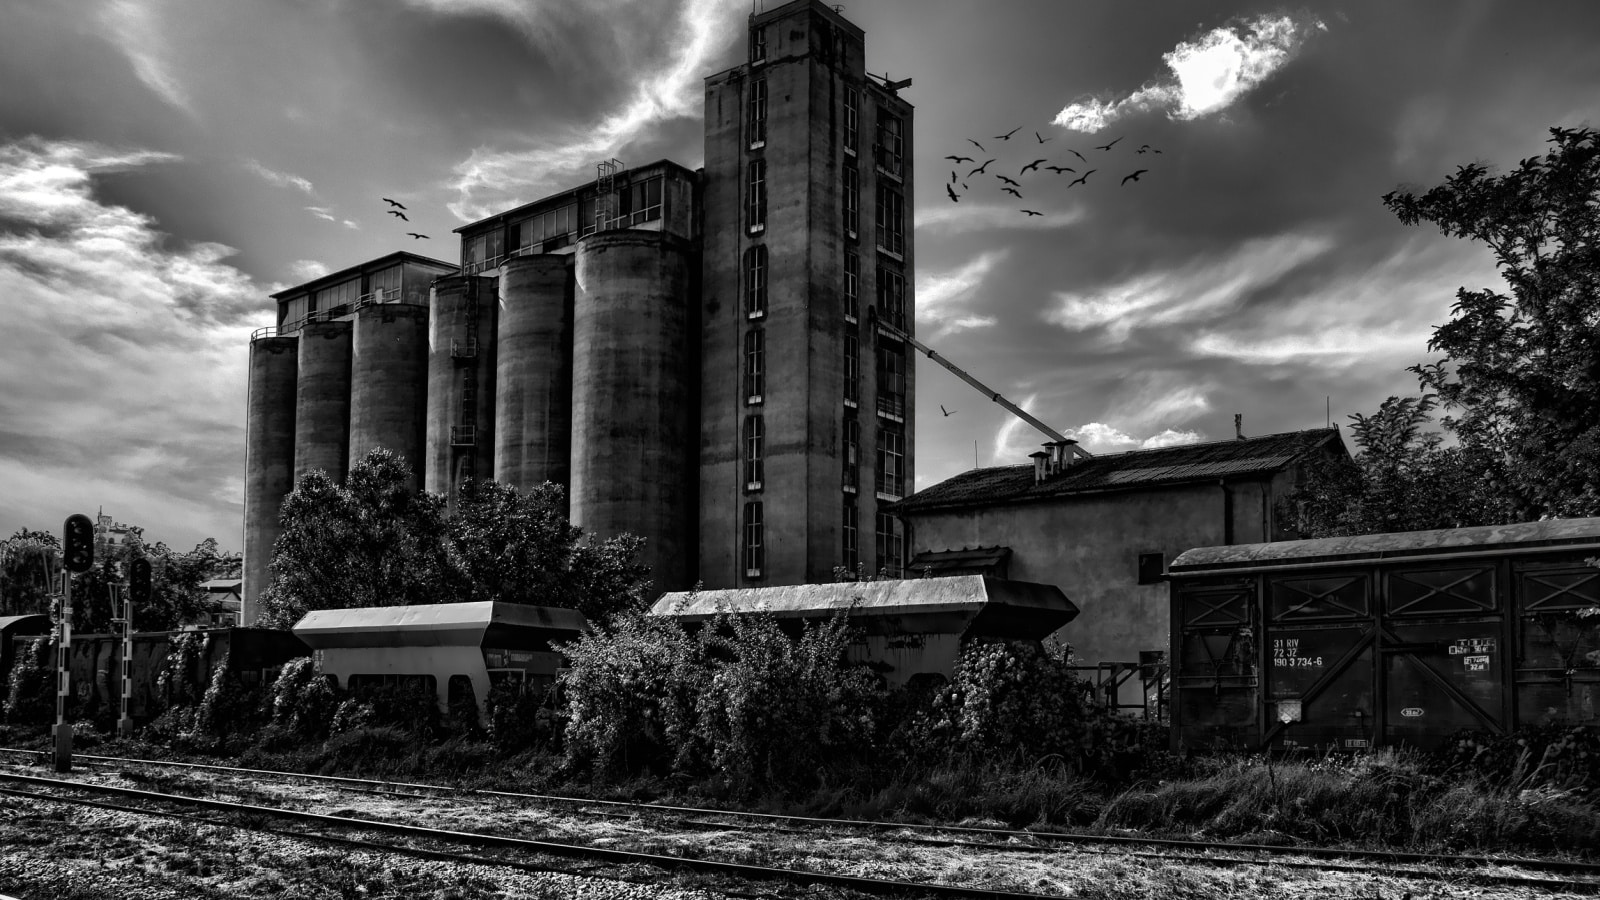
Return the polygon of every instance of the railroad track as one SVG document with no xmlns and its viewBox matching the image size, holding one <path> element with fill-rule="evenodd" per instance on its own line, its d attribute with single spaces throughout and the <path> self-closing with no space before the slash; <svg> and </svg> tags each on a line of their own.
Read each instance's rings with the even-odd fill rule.
<svg viewBox="0 0 1600 900">
<path fill-rule="evenodd" d="M 1221 867 L 1254 866 L 1375 874 L 1424 880 L 1463 880 L 1475 883 L 1600 893 L 1600 863 L 1575 860 L 1451 855 L 1348 848 L 1290 847 L 1146 837 L 824 818 L 454 787 L 445 785 L 250 769 L 202 764 L 78 754 L 75 759 L 97 766 L 134 766 L 198 771 L 242 779 L 303 781 L 328 785 L 342 791 L 393 796 L 450 796 L 543 805 L 561 804 L 580 814 L 635 818 L 687 829 L 739 830 L 814 835 L 820 830 L 868 830 L 895 842 L 1013 854 L 1060 853 L 1064 846 L 1105 848 L 1120 856 Z M 679 863 L 692 858 L 641 854 L 635 862 L 659 857 L 657 864 Z M 581 856 L 580 845 L 550 844 Z M 1351 864 L 1357 860 L 1387 864 L 1383 869 Z M 41 752 L 0 748 L 0 752 L 37 755 Z M 694 865 L 722 865 L 712 860 L 693 859 Z M 888 882 L 895 889 L 908 889 L 912 883 Z M 1565 877 L 1536 877 L 1523 873 L 1546 873 Z M 1001 896 L 1002 891 L 962 896 Z"/>
</svg>

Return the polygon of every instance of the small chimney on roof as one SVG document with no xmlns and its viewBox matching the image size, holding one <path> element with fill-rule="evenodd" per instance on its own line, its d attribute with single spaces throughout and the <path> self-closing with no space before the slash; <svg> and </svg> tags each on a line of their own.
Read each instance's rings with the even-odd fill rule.
<svg viewBox="0 0 1600 900">
<path fill-rule="evenodd" d="M 1048 442 L 1043 445 L 1045 449 L 1029 455 L 1035 462 L 1035 480 L 1036 484 L 1061 473 L 1071 466 L 1073 458 L 1082 452 L 1076 450 L 1077 441 L 1070 439 L 1060 441 Z"/>
<path fill-rule="evenodd" d="M 1043 483 L 1047 476 L 1047 461 L 1050 454 L 1042 450 L 1029 454 L 1034 463 L 1034 468 L 1035 484 Z"/>
<path fill-rule="evenodd" d="M 1242 414 L 1235 413 L 1234 416 L 1234 422 L 1237 440 L 1245 440 L 1246 438 L 1242 431 Z"/>
</svg>

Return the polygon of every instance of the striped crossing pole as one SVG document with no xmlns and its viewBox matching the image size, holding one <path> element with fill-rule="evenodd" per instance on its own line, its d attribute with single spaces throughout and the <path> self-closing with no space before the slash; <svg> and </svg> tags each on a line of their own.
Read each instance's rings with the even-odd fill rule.
<svg viewBox="0 0 1600 900">
<path fill-rule="evenodd" d="M 132 677 L 132 610 L 133 606 L 131 596 L 125 594 L 122 606 L 122 618 L 123 632 L 121 662 L 122 685 L 118 729 L 119 736 L 131 739 L 133 732 L 133 724 L 130 713 Z"/>
<path fill-rule="evenodd" d="M 94 562 L 94 539 L 93 524 L 87 516 L 75 513 L 65 520 L 63 528 L 63 597 L 57 659 L 57 722 L 55 730 L 55 770 L 60 773 L 71 772 L 72 728 L 66 721 L 66 705 L 70 688 L 70 657 L 72 610 L 71 596 L 72 574 L 87 571 Z"/>
</svg>

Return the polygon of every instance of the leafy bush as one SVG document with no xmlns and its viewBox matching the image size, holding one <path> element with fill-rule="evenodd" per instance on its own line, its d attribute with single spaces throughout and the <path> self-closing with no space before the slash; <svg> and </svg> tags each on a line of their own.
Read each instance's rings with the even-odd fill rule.
<svg viewBox="0 0 1600 900">
<path fill-rule="evenodd" d="M 492 688 L 486 702 L 489 725 L 489 734 L 496 747 L 504 751 L 517 751 L 547 743 L 557 736 L 553 713 L 545 707 L 545 692 L 522 689 L 511 683 L 501 683 Z M 470 712 L 476 724 L 477 711 L 475 705 Z"/>
<path fill-rule="evenodd" d="M 1438 770 L 1444 774 L 1465 772 L 1491 786 L 1520 789 L 1542 788 L 1600 790 L 1600 727 L 1576 725 L 1563 721 L 1554 721 L 1543 725 L 1525 727 L 1509 734 L 1495 735 L 1472 731 L 1459 732 L 1434 756 Z"/>
<path fill-rule="evenodd" d="M 314 661 L 308 657 L 300 657 L 286 662 L 269 691 L 267 701 L 271 724 L 288 738 L 302 741 L 319 740 L 327 736 L 338 701 L 334 691 L 325 677 L 317 672 Z"/>
<path fill-rule="evenodd" d="M 195 730 L 200 735 L 213 738 L 227 738 L 237 735 L 254 733 L 262 724 L 263 691 L 258 687 L 247 687 L 232 665 L 230 653 L 225 655 L 213 672 L 210 683 L 200 702 L 195 718 Z"/>
<path fill-rule="evenodd" d="M 165 709 L 179 708 L 192 709 L 199 705 L 208 686 L 203 674 L 211 637 L 207 634 L 196 632 L 185 632 L 172 639 L 160 667 L 156 683 L 156 697 Z"/>
<path fill-rule="evenodd" d="M 844 664 L 850 633 L 847 615 L 841 614 L 822 622 L 807 621 L 798 640 L 784 633 L 771 613 L 719 616 L 701 631 L 701 642 L 714 666 L 697 703 L 697 733 L 710 753 L 712 766 L 738 789 L 747 789 L 759 782 L 782 787 L 811 783 L 828 762 L 870 751 L 877 728 L 873 713 L 883 694 L 881 680 L 864 667 Z"/>
<path fill-rule="evenodd" d="M 8 680 L 4 713 L 7 723 L 22 725 L 47 725 L 54 719 L 55 638 L 40 638 L 26 643 L 19 647 Z"/>
<path fill-rule="evenodd" d="M 672 621 L 635 612 L 618 616 L 610 626 L 602 625 L 563 648 L 570 665 L 560 677 L 561 690 L 567 699 L 564 735 L 567 761 L 574 766 L 587 767 L 602 777 L 654 768 L 688 771 L 697 768 L 699 749 L 696 743 L 696 703 L 710 677 L 704 647 Z"/>
</svg>

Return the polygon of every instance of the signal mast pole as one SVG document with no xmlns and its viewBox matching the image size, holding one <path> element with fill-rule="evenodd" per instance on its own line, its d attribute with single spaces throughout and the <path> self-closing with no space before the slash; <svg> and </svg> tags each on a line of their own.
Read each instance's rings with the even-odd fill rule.
<svg viewBox="0 0 1600 900">
<path fill-rule="evenodd" d="M 89 570 L 94 561 L 94 539 L 93 524 L 87 516 L 74 513 L 65 520 L 63 528 L 63 576 L 61 617 L 58 634 L 57 671 L 57 718 L 55 730 L 55 770 L 60 773 L 71 772 L 72 728 L 66 721 L 66 705 L 70 690 L 70 669 L 72 606 L 71 602 L 72 574 Z"/>
</svg>

